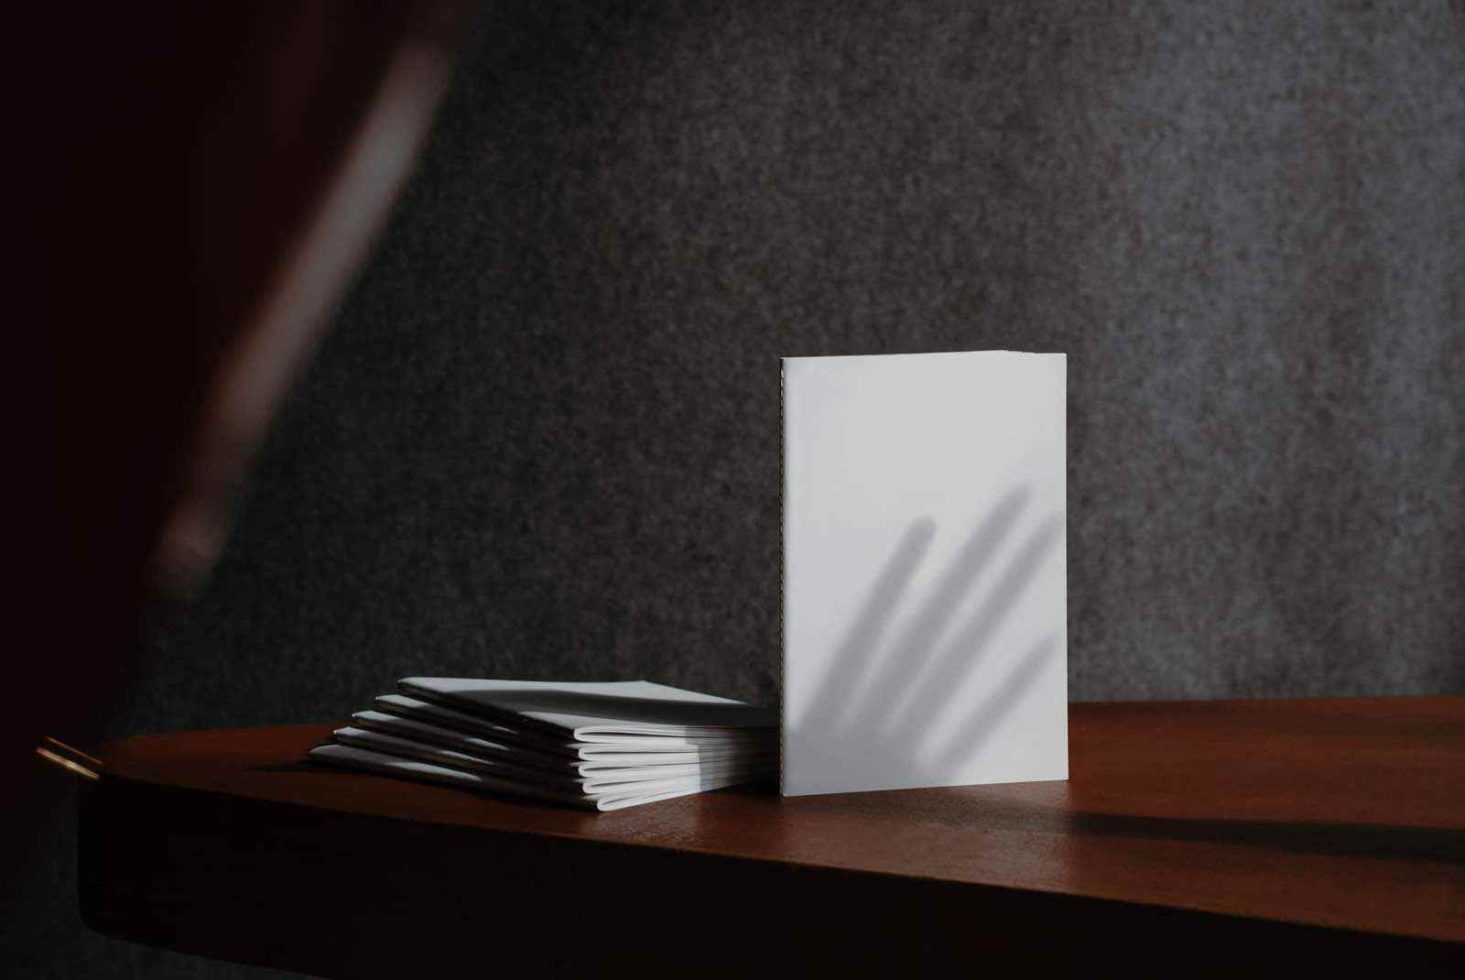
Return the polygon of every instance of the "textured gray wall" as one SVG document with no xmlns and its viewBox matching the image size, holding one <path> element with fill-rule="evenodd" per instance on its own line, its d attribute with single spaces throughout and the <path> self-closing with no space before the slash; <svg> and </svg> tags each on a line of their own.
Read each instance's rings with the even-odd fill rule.
<svg viewBox="0 0 1465 980">
<path fill-rule="evenodd" d="M 531 3 L 493 18 L 391 230 L 273 438 L 219 572 L 185 620 L 169 632 L 134 728 L 322 717 L 362 701 L 400 673 L 434 671 L 533 677 L 649 677 L 735 695 L 772 698 L 778 643 L 778 355 L 1016 347 L 1071 355 L 1071 677 L 1076 698 L 1436 692 L 1465 684 L 1465 53 L 1446 7 L 1351 9 L 1337 3 L 1128 7 L 883 3 L 721 4 L 699 13 Z"/>
<path fill-rule="evenodd" d="M 1068 352 L 1070 381 L 1070 685 L 1076 698 L 1412 693 L 1465 690 L 1465 30 L 1458 5 L 1374 4 L 804 3 L 737 0 L 694 11 L 660 5 L 533 3 L 496 7 L 440 118 L 435 138 L 376 255 L 271 438 L 218 571 L 186 614 L 160 636 L 154 664 L 119 732 L 336 717 L 411 672 L 547 678 L 644 678 L 771 701 L 778 648 L 778 355 L 1004 348 Z M 23 932 L 23 939 L 68 944 L 98 974 L 115 943 L 56 938 L 75 918 Z M 186 970 L 190 961 L 147 953 L 158 969 Z"/>
</svg>

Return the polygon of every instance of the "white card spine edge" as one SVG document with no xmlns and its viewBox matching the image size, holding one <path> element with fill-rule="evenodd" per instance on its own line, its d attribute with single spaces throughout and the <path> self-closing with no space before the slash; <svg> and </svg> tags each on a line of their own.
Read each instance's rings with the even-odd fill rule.
<svg viewBox="0 0 1465 980">
<path fill-rule="evenodd" d="M 779 616 L 780 649 L 778 673 L 778 778 L 780 796 L 786 795 L 784 766 L 787 722 L 785 704 L 786 665 L 788 652 L 786 572 L 787 554 L 786 530 L 788 518 L 788 464 L 787 378 L 788 364 L 787 358 L 780 358 L 780 438 L 779 471 L 780 508 L 779 529 Z"/>
</svg>

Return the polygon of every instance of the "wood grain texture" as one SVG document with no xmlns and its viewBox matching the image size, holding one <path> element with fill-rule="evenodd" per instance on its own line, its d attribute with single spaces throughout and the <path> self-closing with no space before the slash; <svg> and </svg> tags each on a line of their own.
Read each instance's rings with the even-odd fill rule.
<svg viewBox="0 0 1465 980">
<path fill-rule="evenodd" d="M 1074 704 L 1071 709 L 1072 779 L 1064 782 L 780 799 L 769 789 L 713 793 L 613 814 L 589 815 L 359 774 L 321 770 L 298 760 L 331 726 L 318 725 L 194 732 L 135 738 L 104 748 L 110 774 L 83 797 L 83 907 L 90 923 L 117 934 L 209 954 L 329 973 L 368 974 L 392 960 L 382 929 L 358 932 L 362 902 L 376 903 L 383 893 L 415 896 L 389 915 L 399 938 L 442 933 L 443 916 L 472 913 L 534 929 L 528 909 L 559 908 L 582 924 L 575 941 L 554 947 L 566 968 L 616 959 L 611 925 L 630 913 L 608 900 L 625 881 L 663 929 L 680 935 L 666 949 L 695 956 L 694 935 L 715 942 L 714 922 L 737 922 L 739 931 L 762 929 L 790 963 L 853 956 L 866 967 L 886 954 L 930 966 L 955 963 L 997 942 L 1008 951 L 1091 957 L 1107 950 L 1119 965 L 1195 941 L 1217 943 L 1214 964 L 1254 942 L 1282 943 L 1309 962 L 1408 962 L 1426 971 L 1456 958 L 1465 945 L 1465 697 L 1395 699 Z M 296 912 L 317 924 L 270 955 L 238 946 L 241 916 L 254 936 L 279 934 L 289 900 L 238 906 L 257 889 L 310 897 Z M 694 890 L 700 927 L 680 905 Z"/>
</svg>

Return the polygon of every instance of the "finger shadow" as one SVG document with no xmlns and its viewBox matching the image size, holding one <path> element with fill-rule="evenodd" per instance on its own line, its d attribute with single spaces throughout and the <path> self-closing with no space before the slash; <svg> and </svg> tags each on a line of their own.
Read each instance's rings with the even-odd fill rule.
<svg viewBox="0 0 1465 980">
<path fill-rule="evenodd" d="M 981 668 L 993 639 L 1039 574 L 1043 565 L 1059 543 L 1062 521 L 1055 515 L 1045 520 L 1026 540 L 977 608 L 947 645 L 938 652 L 913 648 L 902 653 L 902 657 L 916 666 L 901 695 L 889 701 L 882 729 L 897 741 L 914 740 L 921 727 L 960 698 L 970 679 Z M 1015 668 L 1022 671 L 1027 663 L 1025 659 Z"/>
<path fill-rule="evenodd" d="M 968 716 L 958 731 L 946 740 L 946 745 L 936 757 L 938 769 L 955 765 L 979 752 L 1036 683 L 1059 648 L 1058 637 L 1051 634 L 1030 647 L 1010 671 L 999 686 L 992 690 Z"/>
<path fill-rule="evenodd" d="M 957 615 L 983 573 L 992 563 L 1002 544 L 1014 530 L 1031 495 L 1030 488 L 1020 487 L 1004 497 L 976 527 L 943 574 L 930 596 L 910 618 L 907 626 L 887 650 L 875 670 L 868 672 L 862 687 L 865 707 L 850 705 L 850 712 L 866 725 L 878 723 L 901 711 L 898 705 L 908 701 L 931 659 L 931 653 L 949 624 Z"/>
<path fill-rule="evenodd" d="M 932 544 L 936 526 L 926 517 L 909 526 L 875 577 L 866 598 L 788 736 L 797 746 L 799 768 L 837 786 L 843 777 L 859 782 L 869 773 L 869 789 L 939 783 L 990 740 L 1034 688 L 1061 647 L 1061 634 L 1049 634 L 1012 661 L 972 710 L 953 722 L 956 731 L 933 747 L 926 746 L 933 716 L 954 711 L 973 685 L 987 649 L 1062 540 L 1062 516 L 1052 514 L 1025 538 L 949 643 L 940 643 L 1016 530 L 1031 498 L 1031 488 L 1021 487 L 1009 493 L 984 516 L 912 613 L 902 615 L 901 607 Z M 896 618 L 905 620 L 894 640 L 886 641 Z"/>
<path fill-rule="evenodd" d="M 801 715 L 801 725 L 814 730 L 826 730 L 847 713 L 869 672 L 873 670 L 876 654 L 905 594 L 934 537 L 936 524 L 928 518 L 921 518 L 910 525 L 881 569 L 869 591 L 862 610 L 850 627 L 825 672 L 810 704 Z"/>
</svg>

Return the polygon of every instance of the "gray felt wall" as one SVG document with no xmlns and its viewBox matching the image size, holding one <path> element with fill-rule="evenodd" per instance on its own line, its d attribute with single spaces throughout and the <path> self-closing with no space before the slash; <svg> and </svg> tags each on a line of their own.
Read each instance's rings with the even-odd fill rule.
<svg viewBox="0 0 1465 980">
<path fill-rule="evenodd" d="M 193 606 L 159 637 L 155 661 L 119 732 L 339 717 L 407 672 L 542 678 L 649 678 L 735 696 L 773 700 L 778 652 L 778 355 L 1012 348 L 1069 353 L 1070 686 L 1075 698 L 1397 694 L 1465 690 L 1465 26 L 1459 5 L 1402 3 L 726 2 L 698 7 L 535 2 L 493 6 L 388 232 L 275 430 L 247 494 L 227 553 Z M 184 972 L 192 961 L 55 936 L 62 924 L 21 930 L 36 955 Z M 44 887 L 69 888 L 66 856 L 53 853 Z"/>
</svg>

